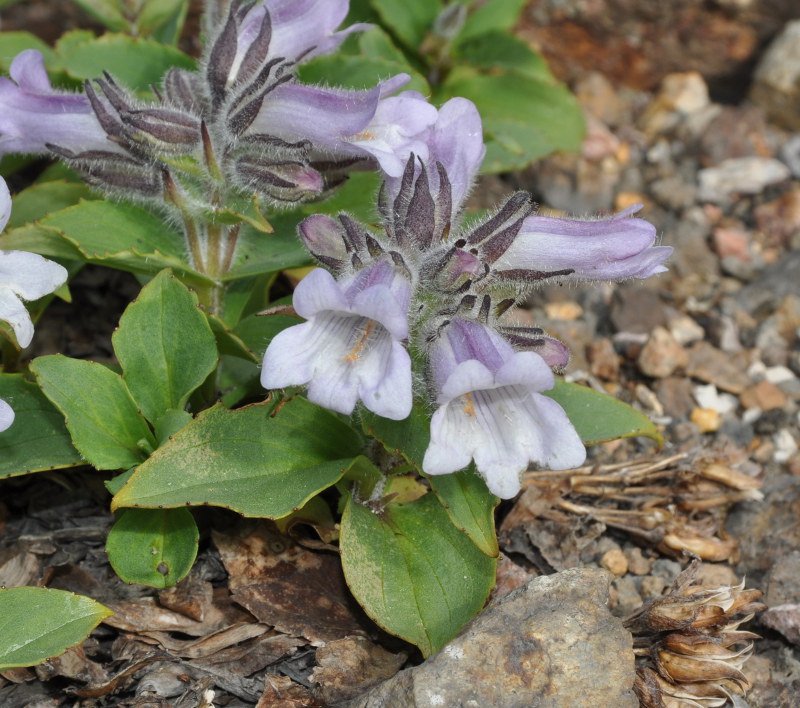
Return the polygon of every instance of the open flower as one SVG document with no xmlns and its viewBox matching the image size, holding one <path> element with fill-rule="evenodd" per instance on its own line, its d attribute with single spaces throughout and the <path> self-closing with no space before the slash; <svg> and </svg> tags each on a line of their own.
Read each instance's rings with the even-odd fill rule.
<svg viewBox="0 0 800 708">
<path fill-rule="evenodd" d="M 23 349 L 31 343 L 34 330 L 32 320 L 22 300 L 36 300 L 52 292 L 65 283 L 68 275 L 64 267 L 37 254 L 21 251 L 0 251 L 0 319 L 8 323 L 12 328 L 19 344 Z M 10 215 L 11 200 L 7 185 L 0 178 L 0 231 L 4 228 Z"/>
<path fill-rule="evenodd" d="M 446 326 L 432 346 L 431 359 L 432 375 L 437 387 L 439 407 L 431 420 L 431 441 L 423 461 L 423 470 L 430 475 L 446 474 L 465 468 L 473 458 L 491 493 L 503 498 L 511 498 L 520 491 L 520 475 L 532 462 L 551 469 L 566 469 L 578 466 L 585 461 L 585 448 L 563 409 L 553 400 L 539 393 L 553 388 L 554 378 L 549 366 L 539 355 L 531 351 L 517 352 L 491 328 L 476 322 L 455 318 Z"/>
<path fill-rule="evenodd" d="M 19 251 L 0 251 L 0 320 L 7 322 L 12 327 L 20 347 L 24 348 L 30 344 L 33 334 L 33 324 L 29 314 L 22 300 L 34 300 L 52 292 L 66 282 L 68 273 L 63 267 L 36 254 Z M 11 198 L 5 181 L 0 178 L 0 232 L 4 229 L 10 215 L 11 207 Z M 7 402 L 0 399 L 0 433 L 10 427 L 14 419 L 14 412 Z"/>
<path fill-rule="evenodd" d="M 293 301 L 296 312 L 309 321 L 284 330 L 272 340 L 265 354 L 261 378 L 262 385 L 269 389 L 308 384 L 308 400 L 349 415 L 360 398 L 369 410 L 390 419 L 403 419 L 409 415 L 412 402 L 410 358 L 403 343 L 408 335 L 407 311 L 410 293 L 410 284 L 387 261 L 379 261 L 350 278 L 337 282 L 326 270 L 316 269 L 304 278 L 296 288 Z"/>
</svg>

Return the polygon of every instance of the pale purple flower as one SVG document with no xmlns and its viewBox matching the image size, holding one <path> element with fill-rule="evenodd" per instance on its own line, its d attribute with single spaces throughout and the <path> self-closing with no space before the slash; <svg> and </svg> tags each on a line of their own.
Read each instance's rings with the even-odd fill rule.
<svg viewBox="0 0 800 708">
<path fill-rule="evenodd" d="M 253 133 L 273 135 L 289 142 L 308 140 L 314 152 L 324 159 L 373 158 L 387 174 L 400 175 L 410 153 L 426 153 L 425 132 L 436 120 L 437 112 L 420 93 L 408 91 L 396 96 L 390 96 L 408 81 L 408 75 L 400 74 L 368 90 L 355 90 L 328 88 L 291 83 L 279 86 L 271 92 L 248 130 Z"/>
<path fill-rule="evenodd" d="M 424 165 L 431 196 L 437 201 L 448 200 L 452 211 L 446 217 L 452 220 L 459 211 L 474 180 L 486 151 L 483 139 L 482 122 L 476 107 L 471 101 L 458 97 L 448 100 L 433 116 L 429 129 L 416 136 L 418 142 L 424 142 L 424 147 L 416 147 L 413 151 L 419 162 L 414 166 L 417 174 Z M 385 170 L 387 195 L 394 200 L 403 185 L 402 171 Z M 437 163 L 441 164 L 449 184 L 447 195 L 439 195 L 441 187 Z"/>
<path fill-rule="evenodd" d="M 585 461 L 585 448 L 563 409 L 553 400 L 539 393 L 553 388 L 554 377 L 545 359 L 531 351 L 517 352 L 491 328 L 476 322 L 455 318 L 440 333 L 431 350 L 431 372 L 438 394 L 437 401 L 439 405 L 431 420 L 431 441 L 423 461 L 423 470 L 430 475 L 448 474 L 464 468 L 474 459 L 478 471 L 485 480 L 490 492 L 502 498 L 511 498 L 521 490 L 520 475 L 532 462 L 549 469 L 567 469 L 578 466 Z"/>
<path fill-rule="evenodd" d="M 21 348 L 25 348 L 31 343 L 34 329 L 32 320 L 22 300 L 36 300 L 54 291 L 66 281 L 68 275 L 66 269 L 60 265 L 37 254 L 20 251 L 0 251 L 0 320 L 7 322 L 13 330 Z M 4 228 L 10 215 L 11 199 L 8 189 L 4 181 L 0 178 L 0 231 Z"/>
<path fill-rule="evenodd" d="M 403 419 L 409 415 L 412 403 L 411 362 L 403 342 L 408 336 L 407 313 L 411 286 L 387 261 L 380 261 L 337 283 L 326 270 L 316 269 L 304 278 L 295 289 L 293 304 L 296 312 L 309 321 L 284 330 L 272 340 L 265 354 L 261 378 L 262 385 L 269 389 L 308 384 L 307 398 L 317 404 L 345 414 L 351 414 L 359 398 L 373 413 L 392 419 Z"/>
<path fill-rule="evenodd" d="M 30 49 L 17 54 L 10 67 L 10 79 L 0 76 L 0 155 L 11 153 L 47 153 L 47 144 L 54 144 L 75 153 L 98 150 L 107 152 L 120 153 L 124 152 L 108 140 L 106 133 L 97 120 L 88 99 L 85 95 L 54 90 L 51 86 L 44 67 L 44 61 L 40 52 Z"/>
<path fill-rule="evenodd" d="M 620 280 L 632 278 L 645 278 L 667 270 L 663 263 L 672 253 L 672 247 L 654 246 L 657 231 L 652 224 L 642 219 L 628 217 L 640 209 L 640 204 L 605 219 L 591 220 L 578 220 L 536 216 L 528 216 L 522 223 L 521 230 L 507 249 L 495 262 L 494 269 L 498 279 L 505 276 L 524 279 L 527 273 L 534 279 L 556 276 L 565 280 Z"/>
<path fill-rule="evenodd" d="M 349 0 L 267 0 L 251 8 L 241 22 L 237 40 L 237 50 L 230 77 L 235 80 L 238 69 L 251 46 L 261 32 L 270 31 L 270 36 L 268 59 L 280 58 L 295 62 L 334 52 L 349 34 L 367 29 L 372 25 L 361 23 L 352 25 L 339 32 L 334 32 L 345 18 L 349 8 Z M 269 30 L 263 27 L 264 17 L 269 11 Z"/>
</svg>

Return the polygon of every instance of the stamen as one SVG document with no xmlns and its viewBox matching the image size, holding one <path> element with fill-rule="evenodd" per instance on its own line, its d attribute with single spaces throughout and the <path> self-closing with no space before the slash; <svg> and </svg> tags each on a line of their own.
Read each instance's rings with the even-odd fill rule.
<svg viewBox="0 0 800 708">
<path fill-rule="evenodd" d="M 474 401 L 473 402 L 472 392 L 468 392 L 461 397 L 464 402 L 464 411 L 467 416 L 472 417 L 476 416 Z"/>
<path fill-rule="evenodd" d="M 344 357 L 345 361 L 352 363 L 358 361 L 362 354 L 373 329 L 376 324 L 376 320 L 369 320 L 360 334 L 353 347 L 348 354 Z"/>
</svg>

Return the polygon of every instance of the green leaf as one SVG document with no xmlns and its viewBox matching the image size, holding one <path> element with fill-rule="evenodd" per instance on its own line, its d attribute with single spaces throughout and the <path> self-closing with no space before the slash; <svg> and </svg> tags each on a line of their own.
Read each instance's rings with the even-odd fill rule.
<svg viewBox="0 0 800 708">
<path fill-rule="evenodd" d="M 147 91 L 152 84 L 159 85 L 165 72 L 174 66 L 190 70 L 195 69 L 195 62 L 192 58 L 175 48 L 163 45 L 155 41 L 118 34 L 109 33 L 97 38 L 83 31 L 66 33 L 56 44 L 57 59 L 54 65 L 72 77 L 80 80 L 98 78 L 104 70 L 109 72 L 125 86 L 135 91 Z"/>
<path fill-rule="evenodd" d="M 122 510 L 108 535 L 106 546 L 109 561 L 117 574 L 123 581 L 161 588 L 172 587 L 188 574 L 195 560 L 198 548 L 199 532 L 191 512 L 184 508 L 172 509 L 130 509 Z"/>
<path fill-rule="evenodd" d="M 411 413 L 406 419 L 398 421 L 381 417 L 365 409 L 361 411 L 361 421 L 364 432 L 380 441 L 387 451 L 400 455 L 408 462 L 413 465 L 421 472 L 424 455 L 430 441 L 430 429 L 431 411 L 427 402 L 419 398 L 415 398 Z"/>
<path fill-rule="evenodd" d="M 410 50 L 417 51 L 423 40 L 443 8 L 442 0 L 407 0 L 400 2 L 393 0 L 372 0 L 372 5 L 379 15 L 384 26 L 389 28 Z"/>
<path fill-rule="evenodd" d="M 134 399 L 147 419 L 153 424 L 169 409 L 183 409 L 193 391 L 200 386 L 215 368 L 218 360 L 216 342 L 205 315 L 198 308 L 197 297 L 165 269 L 143 288 L 136 300 L 127 307 L 112 338 L 114 349 L 123 371 L 123 378 Z"/>
<path fill-rule="evenodd" d="M 144 35 L 152 35 L 155 40 L 163 44 L 176 44 L 188 10 L 189 0 L 145 0 L 137 19 L 137 24 L 139 32 Z"/>
<path fill-rule="evenodd" d="M 84 261 L 83 254 L 65 238 L 62 232 L 55 228 L 45 227 L 38 224 L 31 224 L 6 231 L 0 237 L 0 249 L 7 250 L 27 250 L 48 257 L 79 261 Z"/>
<path fill-rule="evenodd" d="M 463 27 L 459 35 L 459 40 L 470 38 L 492 31 L 502 31 L 508 39 L 512 37 L 508 32 L 515 24 L 527 0 L 488 0 L 488 2 L 476 3 L 477 8 L 470 11 Z"/>
<path fill-rule="evenodd" d="M 650 419 L 627 404 L 607 394 L 595 391 L 585 386 L 556 379 L 556 385 L 551 391 L 542 392 L 557 402 L 563 407 L 584 443 L 590 445 L 620 438 L 643 436 L 651 438 L 659 445 L 663 445 L 663 436 Z"/>
<path fill-rule="evenodd" d="M 50 215 L 37 224 L 41 226 L 58 229 L 62 236 L 79 251 L 83 260 L 142 274 L 154 275 L 165 268 L 173 268 L 180 277 L 190 281 L 209 282 L 207 278 L 188 266 L 189 259 L 183 235 L 167 226 L 161 218 L 146 210 L 130 204 L 82 200 L 79 204 Z"/>
<path fill-rule="evenodd" d="M 76 204 L 82 199 L 92 200 L 100 197 L 93 195 L 92 190 L 86 185 L 61 180 L 39 183 L 25 189 L 14 196 L 12 213 L 8 223 L 9 228 L 19 227 Z"/>
<path fill-rule="evenodd" d="M 81 8 L 112 31 L 124 31 L 129 29 L 129 24 L 122 11 L 122 3 L 118 0 L 72 0 Z"/>
<path fill-rule="evenodd" d="M 0 32 L 0 68 L 5 73 L 7 73 L 11 63 L 16 56 L 21 52 L 27 49 L 36 49 L 42 53 L 46 63 L 52 60 L 54 56 L 53 50 L 42 40 L 29 32 L 23 31 L 9 31 L 5 32 Z"/>
<path fill-rule="evenodd" d="M 128 469 L 146 458 L 146 450 L 155 448 L 155 440 L 144 419 L 140 414 L 121 376 L 94 362 L 69 358 L 61 354 L 37 358 L 29 365 L 44 393 L 63 414 L 74 445 L 88 461 L 98 469 Z"/>
<path fill-rule="evenodd" d="M 0 479 L 13 476 L 54 469 L 60 469 L 77 466 L 84 463 L 81 456 L 73 446 L 62 415 L 47 399 L 36 384 L 25 381 L 21 375 L 1 374 L 0 379 L 0 397 L 11 405 L 15 413 L 15 420 L 11 427 L 0 435 Z"/>
<path fill-rule="evenodd" d="M 228 282 L 238 279 L 277 271 L 310 263 L 311 258 L 296 235 L 294 229 L 268 234 L 263 233 L 245 223 L 240 230 L 233 267 L 223 278 Z"/>
<path fill-rule="evenodd" d="M 426 95 L 430 95 L 430 87 L 427 81 L 408 61 L 403 52 L 396 47 L 389 36 L 379 26 L 353 37 L 342 50 L 334 55 L 317 58 L 301 66 L 299 72 L 300 79 L 307 83 L 328 83 L 354 89 L 371 89 L 380 81 L 401 73 L 408 73 L 411 78 L 402 90 L 416 90 Z M 356 47 L 354 51 L 346 51 L 352 46 Z"/>
<path fill-rule="evenodd" d="M 360 450 L 361 442 L 357 433 L 333 413 L 298 397 L 279 405 L 259 404 L 232 411 L 218 405 L 202 413 L 143 463 L 113 500 L 111 508 L 136 507 L 172 507 L 207 504 L 229 508 L 246 516 L 279 518 L 302 506 L 314 495 L 337 482 Z"/>
<path fill-rule="evenodd" d="M 406 504 L 388 504 L 380 514 L 349 499 L 341 523 L 340 549 L 345 577 L 351 591 L 368 615 L 382 628 L 418 646 L 426 658 L 439 650 L 459 632 L 482 608 L 495 581 L 496 561 L 481 552 L 466 535 L 454 527 L 445 510 L 433 494 L 427 494 L 416 501 Z"/>
<path fill-rule="evenodd" d="M 483 173 L 497 172 L 520 168 L 556 150 L 577 150 L 584 135 L 584 117 L 575 99 L 564 85 L 536 78 L 517 70 L 498 70 L 485 74 L 473 68 L 455 67 L 439 90 L 439 97 L 462 96 L 475 102 L 482 116 L 487 146 L 487 155 L 482 166 Z"/>
<path fill-rule="evenodd" d="M 538 53 L 533 51 L 527 43 L 520 39 L 503 32 L 488 32 L 459 43 L 454 50 L 454 57 L 463 63 L 487 70 L 499 68 L 518 71 L 532 78 L 550 82 L 554 79 L 544 58 Z"/>
<path fill-rule="evenodd" d="M 113 614 L 111 610 L 89 598 L 60 590 L 36 587 L 20 587 L 0 590 L 0 671 L 21 667 L 33 666 L 63 653 L 66 649 L 83 641 L 101 621 Z"/>
<path fill-rule="evenodd" d="M 477 473 L 473 464 L 465 470 L 451 474 L 427 476 L 431 487 L 445 508 L 453 524 L 467 535 L 485 555 L 497 558 L 499 551 L 495 527 L 494 510 L 500 500 L 490 493 L 484 481 Z"/>
</svg>

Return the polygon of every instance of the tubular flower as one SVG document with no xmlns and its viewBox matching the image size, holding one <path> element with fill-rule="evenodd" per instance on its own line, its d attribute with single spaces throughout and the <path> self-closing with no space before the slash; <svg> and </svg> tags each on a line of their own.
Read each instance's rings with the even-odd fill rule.
<svg viewBox="0 0 800 708">
<path fill-rule="evenodd" d="M 338 282 L 324 269 L 313 270 L 296 288 L 293 301 L 296 312 L 309 321 L 281 331 L 270 344 L 264 358 L 261 382 L 267 389 L 308 384 L 308 399 L 335 411 L 350 414 L 360 399 L 369 410 L 390 419 L 403 419 L 410 414 L 412 399 L 410 358 L 402 342 L 408 335 L 407 311 L 411 286 L 390 263 L 380 261 L 355 276 Z"/>
<path fill-rule="evenodd" d="M 52 292 L 66 282 L 68 273 L 63 267 L 36 254 L 20 251 L 0 251 L 0 320 L 7 322 L 14 332 L 20 347 L 25 348 L 30 344 L 33 336 L 33 323 L 22 300 L 34 300 Z M 10 215 L 11 200 L 7 185 L 0 177 L 0 232 L 4 229 Z M 13 423 L 14 413 L 8 403 L 0 399 L 0 432 L 4 431 Z"/>
<path fill-rule="evenodd" d="M 262 381 L 267 388 L 309 382 L 309 398 L 336 410 L 350 412 L 359 397 L 374 412 L 385 415 L 367 392 L 378 388 L 378 368 L 349 360 L 379 330 L 385 351 L 403 352 L 403 372 L 409 372 L 404 346 L 405 338 L 424 368 L 428 391 L 438 406 L 431 419 L 431 440 L 423 461 L 423 471 L 431 476 L 455 472 L 474 462 L 492 494 L 509 499 L 520 490 L 520 475 L 532 463 L 553 469 L 567 469 L 584 463 L 586 450 L 562 407 L 542 393 L 554 387 L 553 370 L 562 370 L 570 360 L 567 347 L 538 328 L 515 326 L 503 316 L 542 279 L 555 277 L 583 279 L 643 277 L 659 272 L 671 249 L 654 247 L 655 229 L 643 220 L 625 218 L 631 211 L 597 222 L 536 218 L 530 195 L 516 192 L 487 217 L 465 228 L 459 225 L 463 204 L 485 152 L 479 115 L 473 103 L 459 98 L 446 102 L 427 129 L 422 113 L 408 142 L 421 141 L 403 165 L 381 161 L 385 179 L 377 201 L 384 227 L 377 233 L 344 214 L 310 216 L 299 225 L 299 236 L 311 254 L 337 277 L 319 275 L 302 281 L 295 296 L 309 321 L 278 336 L 266 353 Z M 392 317 L 403 323 L 402 331 L 393 331 L 381 316 L 369 313 L 349 295 L 354 284 L 380 270 L 403 282 L 404 312 L 397 297 L 387 298 L 381 308 L 392 307 Z M 403 419 L 411 407 L 410 373 L 404 373 L 402 406 L 397 405 L 388 417 Z M 319 287 L 318 304 L 309 309 L 310 288 Z M 356 390 L 356 381 L 370 381 L 366 391 Z M 299 364 L 290 361 L 293 350 L 300 351 Z M 385 102 L 403 103 L 407 93 Z M 384 325 L 380 330 L 368 328 L 370 321 Z M 401 390 L 394 382 L 387 382 L 386 387 Z M 393 150 L 395 162 L 403 151 Z"/>
<path fill-rule="evenodd" d="M 25 50 L 15 57 L 9 69 L 11 79 L 0 76 L 0 155 L 11 153 L 42 153 L 47 151 L 48 144 L 64 145 L 74 152 L 80 152 L 100 150 L 118 153 L 124 152 L 110 141 L 94 114 L 89 100 L 85 95 L 53 90 L 45 70 L 42 54 L 35 50 Z"/>
<path fill-rule="evenodd" d="M 590 221 L 531 216 L 524 219 L 517 237 L 495 264 L 497 278 L 533 275 L 537 279 L 553 276 L 568 280 L 619 280 L 631 278 L 646 278 L 666 270 L 663 263 L 672 252 L 672 248 L 655 246 L 656 232 L 652 224 L 640 218 L 627 218 L 641 209 L 643 205 L 636 205 L 609 218 Z"/>
<path fill-rule="evenodd" d="M 520 491 L 520 475 L 532 461 L 550 469 L 566 469 L 581 465 L 585 459 L 585 448 L 562 408 L 554 401 L 538 393 L 553 388 L 555 378 L 546 362 L 535 352 L 516 352 L 501 336 L 482 324 L 456 318 L 444 327 L 431 351 L 432 376 L 437 386 L 439 409 L 434 413 L 431 424 L 431 441 L 423 461 L 424 472 L 434 475 L 455 472 L 467 466 L 472 458 L 491 492 L 502 498 L 511 498 Z"/>
<path fill-rule="evenodd" d="M 293 202 L 315 196 L 341 180 L 342 169 L 379 166 L 390 172 L 400 169 L 413 151 L 425 150 L 426 143 L 415 138 L 436 120 L 436 112 L 421 95 L 411 92 L 392 97 L 408 80 L 408 75 L 396 75 L 372 89 L 357 91 L 298 84 L 295 75 L 298 63 L 335 50 L 348 34 L 370 27 L 361 23 L 336 32 L 348 11 L 348 0 L 267 0 L 253 4 L 232 0 L 222 12 L 210 2 L 206 19 L 209 41 L 197 72 L 174 68 L 165 75 L 155 101 L 145 103 L 106 73 L 77 94 L 55 91 L 50 87 L 41 54 L 31 49 L 20 54 L 11 65 L 11 79 L 0 79 L 0 155 L 9 152 L 53 153 L 69 161 L 92 185 L 123 196 L 162 200 L 166 188 L 170 201 L 203 214 L 211 193 L 223 204 L 258 192 L 278 202 Z M 196 165 L 207 166 L 208 194 L 198 194 Z M 221 180 L 232 193 L 219 196 Z"/>
</svg>

